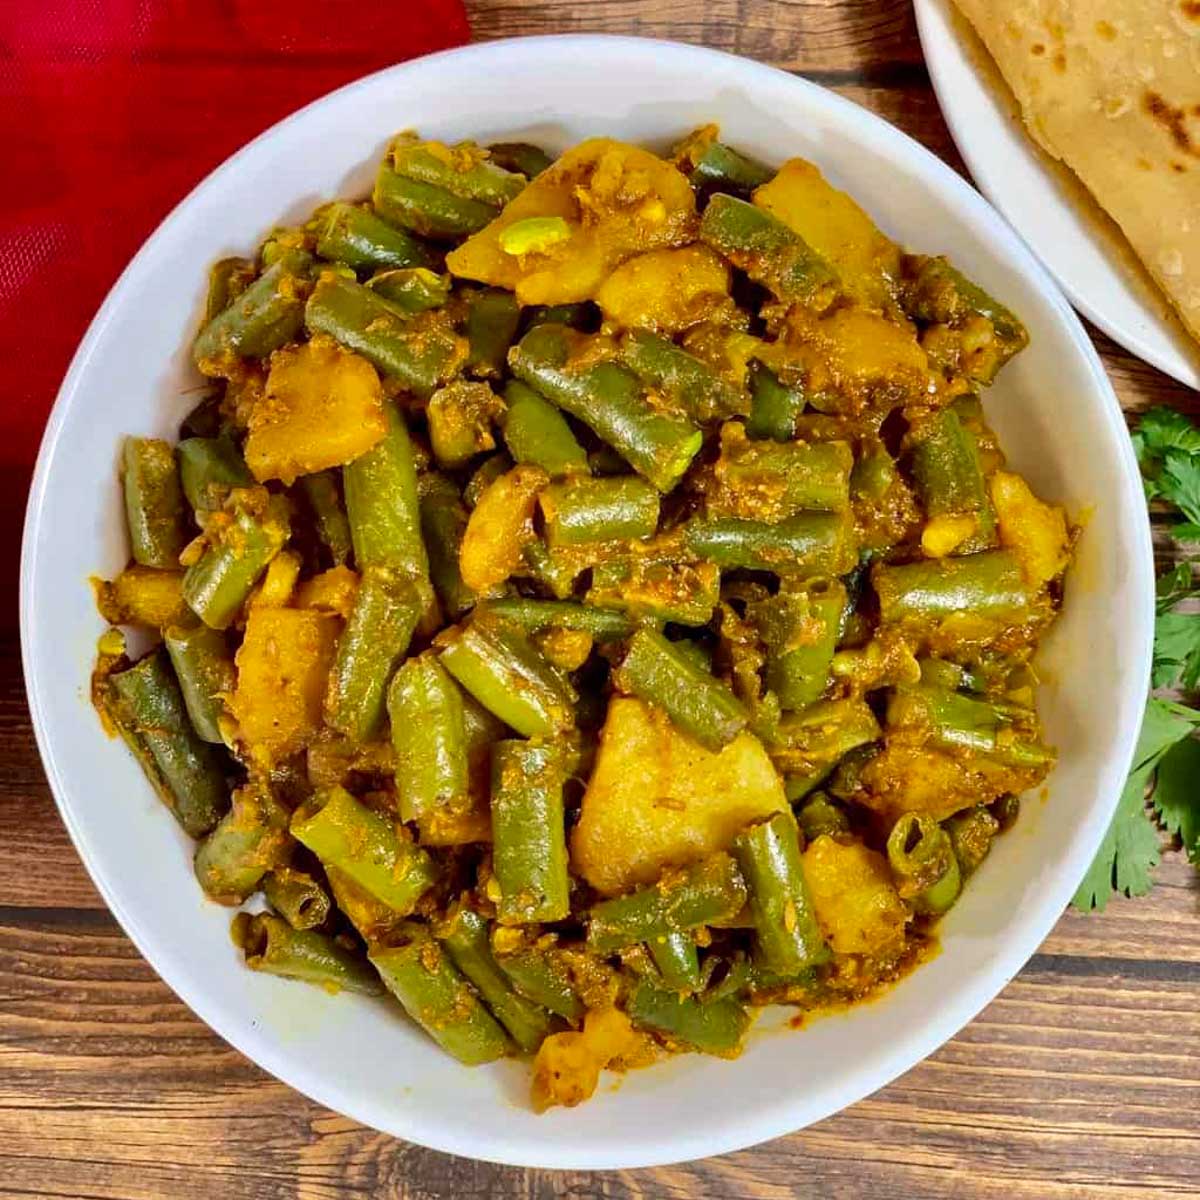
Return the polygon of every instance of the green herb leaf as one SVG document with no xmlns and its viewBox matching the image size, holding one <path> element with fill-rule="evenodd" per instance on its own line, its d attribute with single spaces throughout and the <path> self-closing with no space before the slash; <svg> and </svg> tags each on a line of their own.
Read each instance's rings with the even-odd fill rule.
<svg viewBox="0 0 1200 1200">
<path fill-rule="evenodd" d="M 1180 838 L 1190 861 L 1200 864 L 1200 741 L 1193 737 L 1188 737 L 1172 746 L 1164 755 L 1159 764 L 1153 799 L 1154 808 L 1161 822 L 1168 832 Z"/>
<path fill-rule="evenodd" d="M 1180 684 L 1188 690 L 1194 690 L 1200 680 L 1200 613 L 1165 612 L 1158 615 L 1155 623 L 1154 656 L 1152 670 L 1152 685 L 1156 688 L 1169 688 Z"/>
</svg>

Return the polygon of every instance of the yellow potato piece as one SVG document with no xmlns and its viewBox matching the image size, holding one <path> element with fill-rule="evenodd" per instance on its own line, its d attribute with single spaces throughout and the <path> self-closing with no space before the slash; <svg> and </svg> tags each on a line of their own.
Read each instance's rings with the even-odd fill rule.
<svg viewBox="0 0 1200 1200">
<path fill-rule="evenodd" d="M 1065 569 L 1069 559 L 1069 534 L 1064 510 L 1037 499 L 1022 476 L 1013 473 L 998 471 L 992 476 L 990 488 L 1001 543 L 1017 557 L 1027 582 L 1036 587 L 1041 587 Z"/>
<path fill-rule="evenodd" d="M 132 564 L 111 581 L 92 579 L 98 610 L 106 620 L 115 625 L 132 624 L 161 629 L 195 619 L 182 596 L 182 572 L 159 569 Z"/>
<path fill-rule="evenodd" d="M 831 186 L 813 163 L 797 158 L 784 163 L 774 178 L 754 192 L 754 203 L 782 221 L 836 268 L 846 292 L 862 304 L 877 310 L 894 306 L 895 281 L 900 269 L 900 248 L 884 235 L 851 196 Z"/>
<path fill-rule="evenodd" d="M 286 347 L 274 353 L 264 392 L 249 411 L 245 459 L 256 480 L 279 479 L 290 486 L 297 476 L 349 463 L 379 442 L 387 431 L 382 388 L 374 366 L 322 334 L 302 345 Z"/>
<path fill-rule="evenodd" d="M 818 921 L 834 953 L 877 955 L 897 948 L 903 937 L 909 911 L 895 889 L 887 862 L 883 855 L 858 842 L 845 844 L 826 834 L 816 838 L 802 853 L 802 868 Z"/>
<path fill-rule="evenodd" d="M 336 647 L 339 622 L 336 617 L 310 610 L 258 606 L 249 611 L 243 643 L 236 656 L 238 682 L 230 706 L 242 736 L 256 758 L 266 762 L 275 761 L 304 747 L 321 727 L 323 698 Z"/>
<path fill-rule="evenodd" d="M 479 594 L 486 594 L 504 582 L 521 564 L 524 546 L 534 537 L 533 520 L 538 494 L 549 481 L 548 475 L 539 468 L 523 463 L 494 480 L 483 492 L 469 518 L 460 549 L 460 571 L 466 585 Z"/>
<path fill-rule="evenodd" d="M 653 250 L 630 259 L 617 267 L 597 291 L 595 299 L 607 319 L 622 328 L 647 328 L 667 332 L 681 331 L 706 319 L 729 298 L 730 269 L 723 259 L 707 246 L 696 244 L 676 249 Z"/>
<path fill-rule="evenodd" d="M 675 728 L 665 713 L 636 699 L 616 697 L 610 703 L 595 764 L 583 801 L 580 819 L 572 835 L 572 868 L 603 894 L 609 895 L 655 882 L 666 867 L 686 864 L 728 847 L 735 835 L 747 825 L 788 808 L 782 784 L 760 742 L 745 732 L 718 753 L 707 750 Z"/>
<path fill-rule="evenodd" d="M 567 303 L 590 299 L 616 266 L 635 254 L 652 249 L 685 244 L 693 240 L 696 225 L 695 196 L 687 179 L 671 164 L 643 149 L 603 137 L 581 142 L 534 179 L 495 219 L 447 256 L 447 267 L 454 275 L 513 290 L 522 305 Z M 516 255 L 504 251 L 500 235 L 514 224 L 532 217 L 560 217 L 566 222 L 570 235 L 538 252 Z"/>
<path fill-rule="evenodd" d="M 357 573 L 345 565 L 337 565 L 302 582 L 296 590 L 294 600 L 297 607 L 337 614 L 344 619 L 348 619 L 357 593 L 359 578 Z"/>
</svg>

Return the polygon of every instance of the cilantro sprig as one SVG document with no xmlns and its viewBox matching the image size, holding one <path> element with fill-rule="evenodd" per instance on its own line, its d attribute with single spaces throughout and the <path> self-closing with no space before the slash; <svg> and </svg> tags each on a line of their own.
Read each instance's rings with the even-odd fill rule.
<svg viewBox="0 0 1200 1200">
<path fill-rule="evenodd" d="M 1160 827 L 1180 841 L 1191 862 L 1200 864 L 1200 709 L 1186 701 L 1200 702 L 1200 589 L 1196 585 L 1191 561 L 1184 559 L 1158 577 L 1152 679 L 1154 693 L 1173 692 L 1186 702 L 1156 693 L 1149 697 L 1130 773 L 1119 800 L 1114 819 L 1072 903 L 1081 910 L 1103 909 L 1114 891 L 1133 897 L 1150 891 L 1160 855 Z M 1200 431 L 1186 416 L 1163 406 L 1146 411 L 1133 438 L 1148 501 L 1159 501 L 1183 517 L 1170 527 L 1171 536 L 1185 553 L 1200 541 Z"/>
</svg>

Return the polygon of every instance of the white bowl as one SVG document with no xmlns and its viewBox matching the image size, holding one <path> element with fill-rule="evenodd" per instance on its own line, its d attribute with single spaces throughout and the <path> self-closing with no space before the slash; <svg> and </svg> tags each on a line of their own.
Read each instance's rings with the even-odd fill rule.
<svg viewBox="0 0 1200 1200">
<path fill-rule="evenodd" d="M 1005 986 L 1054 925 L 1098 846 L 1129 764 L 1147 684 L 1152 615 L 1152 558 L 1140 482 L 1117 401 L 1085 332 L 1044 272 L 996 212 L 946 166 L 884 121 L 814 85 L 744 59 L 677 44 L 624 38 L 562 37 L 481 44 L 398 66 L 340 90 L 271 129 L 219 168 L 172 213 L 130 264 L 96 316 L 65 379 L 42 445 L 29 505 L 23 554 L 21 626 L 26 677 L 37 740 L 65 822 L 102 895 L 145 957 L 203 1020 L 265 1069 L 329 1107 L 394 1135 L 444 1151 L 502 1162 L 551 1168 L 627 1168 L 690 1159 L 740 1148 L 822 1119 L 887 1083 L 953 1035 Z M 190 846 L 120 743 L 106 739 L 88 702 L 89 667 L 101 627 L 86 577 L 115 573 L 127 560 L 115 468 L 124 434 L 171 436 L 195 397 L 188 347 L 201 308 L 206 265 L 225 254 L 246 252 L 281 218 L 301 218 L 322 198 L 363 193 L 389 134 L 409 126 L 440 138 L 528 138 L 558 150 L 589 135 L 608 134 L 663 146 L 697 124 L 719 120 L 729 141 L 772 162 L 802 154 L 855 196 L 889 234 L 916 250 L 944 253 L 1024 318 L 1033 340 L 987 397 L 987 410 L 1014 462 L 1039 492 L 1087 516 L 1063 615 L 1041 656 L 1043 716 L 1061 757 L 1045 798 L 1031 798 L 942 927 L 943 952 L 878 1001 L 784 1032 L 787 1009 L 766 1013 L 736 1062 L 689 1055 L 603 1085 L 587 1106 L 537 1116 L 526 1106 L 527 1066 L 516 1061 L 472 1070 L 457 1066 L 387 1003 L 322 992 L 244 970 L 228 938 L 229 912 L 204 900 L 192 875 Z"/>
</svg>

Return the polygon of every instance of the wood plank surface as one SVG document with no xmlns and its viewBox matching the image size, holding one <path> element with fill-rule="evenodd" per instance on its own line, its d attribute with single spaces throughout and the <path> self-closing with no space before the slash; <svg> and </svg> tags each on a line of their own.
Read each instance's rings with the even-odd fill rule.
<svg viewBox="0 0 1200 1200">
<path fill-rule="evenodd" d="M 1200 1197 L 1200 886 L 1196 872 L 1168 847 L 1151 897 L 1113 902 L 1102 916 L 1068 912 L 1036 956 L 996 1001 L 943 1049 L 878 1094 L 810 1129 L 748 1151 L 677 1167 L 610 1174 L 525 1171 L 455 1159 L 387 1138 L 323 1109 L 270 1078 L 211 1033 L 163 985 L 114 923 L 79 862 L 50 798 L 31 735 L 12 610 L 0 610 L 0 1123 L 0 1198 L 182 1200 L 486 1197 L 516 1200 L 728 1197 L 869 1200 L 1005 1197 L 1009 1200 L 1127 1200 L 1132 1197 Z M 879 113 L 963 171 L 929 86 L 907 0 L 467 0 L 476 37 L 591 31 L 667 37 L 742 53 L 817 80 Z M 1095 339 L 1127 413 L 1164 401 L 1196 414 L 1199 398 L 1097 335 Z"/>
</svg>

